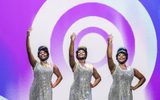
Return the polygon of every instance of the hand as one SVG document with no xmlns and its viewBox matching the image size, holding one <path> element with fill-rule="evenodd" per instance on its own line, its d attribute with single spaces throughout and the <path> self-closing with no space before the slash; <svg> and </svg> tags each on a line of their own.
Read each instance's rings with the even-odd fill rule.
<svg viewBox="0 0 160 100">
<path fill-rule="evenodd" d="M 27 31 L 27 36 L 30 36 L 30 32 L 32 31 L 32 27 L 30 27 Z"/>
<path fill-rule="evenodd" d="M 132 86 L 131 85 L 131 90 L 136 90 L 136 87 Z"/>
<path fill-rule="evenodd" d="M 76 39 L 76 35 L 77 34 L 73 33 L 70 38 L 71 38 L 72 42 L 73 41 Z"/>
<path fill-rule="evenodd" d="M 109 34 L 108 37 L 108 42 L 112 42 L 113 37 L 112 34 Z"/>
<path fill-rule="evenodd" d="M 90 84 L 91 88 L 94 88 L 93 84 L 91 82 Z"/>
<path fill-rule="evenodd" d="M 51 83 L 51 88 L 55 88 L 55 85 Z"/>
</svg>

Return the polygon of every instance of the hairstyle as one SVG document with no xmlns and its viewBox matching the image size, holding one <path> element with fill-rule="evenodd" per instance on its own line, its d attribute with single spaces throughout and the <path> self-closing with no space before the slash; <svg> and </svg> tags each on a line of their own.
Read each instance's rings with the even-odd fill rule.
<svg viewBox="0 0 160 100">
<path fill-rule="evenodd" d="M 38 49 L 38 58 L 41 50 L 42 51 L 43 51 L 47 53 L 47 54 L 49 58 L 49 52 L 47 47 L 45 46 L 40 46 Z"/>
<path fill-rule="evenodd" d="M 118 59 L 118 55 L 121 53 L 123 53 L 126 57 L 126 62 L 128 58 L 128 53 L 126 48 L 122 47 L 117 50 L 116 59 Z"/>
<path fill-rule="evenodd" d="M 86 56 L 85 57 L 86 60 L 87 56 L 87 52 L 88 54 L 87 49 L 85 46 L 81 46 L 79 47 L 78 48 L 76 52 L 76 57 L 78 60 L 78 53 L 81 49 L 82 50 L 84 51 Z"/>
</svg>

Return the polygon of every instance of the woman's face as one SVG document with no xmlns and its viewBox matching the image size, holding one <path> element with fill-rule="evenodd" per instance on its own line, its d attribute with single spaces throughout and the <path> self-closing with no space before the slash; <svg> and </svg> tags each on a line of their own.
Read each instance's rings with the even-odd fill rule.
<svg viewBox="0 0 160 100">
<path fill-rule="evenodd" d="M 125 54 L 121 53 L 119 53 L 117 59 L 120 64 L 124 64 L 125 63 L 127 59 Z"/>
<path fill-rule="evenodd" d="M 78 58 L 82 59 L 87 57 L 86 56 L 86 55 L 84 50 L 79 50 L 78 53 Z"/>
<path fill-rule="evenodd" d="M 42 61 L 44 61 L 48 59 L 48 55 L 47 52 L 46 52 L 42 50 L 39 52 L 39 59 Z"/>
</svg>

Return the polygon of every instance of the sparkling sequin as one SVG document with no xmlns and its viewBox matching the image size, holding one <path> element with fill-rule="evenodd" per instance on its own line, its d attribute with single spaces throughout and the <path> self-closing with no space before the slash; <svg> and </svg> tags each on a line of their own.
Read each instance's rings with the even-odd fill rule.
<svg viewBox="0 0 160 100">
<path fill-rule="evenodd" d="M 92 100 L 92 97 L 90 84 L 93 71 L 93 65 L 89 64 L 85 64 L 85 67 L 82 67 L 78 62 L 76 65 L 76 68 L 74 72 L 74 81 L 71 87 L 70 91 L 70 95 L 69 100 Z"/>
<path fill-rule="evenodd" d="M 111 86 L 109 94 L 109 99 L 107 100 L 133 100 L 131 88 L 129 87 L 131 87 L 131 83 L 133 79 L 134 75 L 134 73 L 133 68 L 128 68 L 127 70 L 123 70 L 119 67 L 121 66 L 116 66 L 114 73 L 112 74 L 113 82 Z"/>
<path fill-rule="evenodd" d="M 53 71 L 53 69 L 51 65 L 49 66 L 51 67 L 44 67 L 37 62 L 37 63 L 34 69 L 34 78 L 30 91 L 30 100 L 52 100 L 52 92 L 51 83 L 51 79 Z"/>
</svg>

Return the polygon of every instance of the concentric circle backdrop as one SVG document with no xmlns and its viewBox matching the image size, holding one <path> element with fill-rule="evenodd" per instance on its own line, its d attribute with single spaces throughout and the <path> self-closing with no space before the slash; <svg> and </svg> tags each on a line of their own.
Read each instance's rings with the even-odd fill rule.
<svg viewBox="0 0 160 100">
<path fill-rule="evenodd" d="M 100 74 L 102 78 L 101 82 L 96 88 L 92 89 L 93 100 L 103 100 L 107 99 L 110 87 L 112 83 L 112 78 L 108 69 L 106 56 L 107 40 L 109 34 L 113 34 L 113 53 L 114 61 L 116 62 L 115 58 L 116 52 L 119 47 L 125 47 L 128 49 L 129 57 L 127 64 L 131 67 L 137 68 L 141 72 L 144 74 L 147 80 L 143 86 L 133 92 L 134 99 L 137 100 L 139 99 L 144 100 L 157 100 L 158 96 L 158 92 L 152 90 L 156 88 L 158 89 L 155 85 L 157 77 L 156 75 L 159 71 L 158 63 L 159 43 L 159 35 L 158 22 L 157 12 L 153 12 L 158 1 L 153 2 L 151 6 L 150 2 L 134 0 L 130 1 L 126 0 L 116 1 L 94 0 L 81 0 L 77 1 L 73 0 L 69 1 L 65 0 L 57 1 L 59 0 L 48 0 L 43 2 L 36 2 L 36 6 L 40 8 L 35 8 L 34 5 L 30 5 L 30 10 L 27 12 L 33 11 L 29 15 L 34 17 L 29 17 L 24 21 L 18 20 L 16 24 L 22 25 L 27 21 L 32 22 L 24 24 L 26 27 L 32 24 L 33 31 L 31 33 L 31 47 L 34 55 L 37 60 L 37 48 L 41 45 L 45 45 L 49 48 L 51 55 L 49 61 L 55 63 L 59 68 L 63 76 L 63 80 L 57 88 L 53 89 L 53 98 L 60 100 L 67 100 L 69 97 L 69 93 L 70 87 L 73 81 L 73 74 L 70 68 L 68 60 L 68 52 L 70 41 L 70 37 L 73 32 L 77 34 L 75 45 L 75 51 L 78 46 L 86 46 L 88 50 L 87 62 L 93 63 L 95 68 L 97 69 Z M 23 34 L 18 36 L 22 39 L 16 40 L 15 39 L 17 35 L 13 34 L 9 36 L 2 33 L 3 38 L 0 40 L 2 44 L 1 48 L 2 52 L 4 52 L 3 48 L 9 48 L 2 57 L 6 61 L 0 64 L 7 67 L 0 68 L 4 70 L 7 70 L 7 72 L 0 73 L 0 75 L 6 75 L 8 80 L 1 82 L 1 87 L 3 91 L 0 90 L 1 95 L 6 98 L 10 100 L 14 100 L 13 97 L 17 100 L 28 100 L 29 91 L 33 78 L 33 74 L 30 67 L 25 49 L 25 35 Z M 134 78 L 132 86 L 136 84 L 138 80 Z M 13 40 L 18 44 L 13 46 L 11 42 Z M 23 51 L 22 55 L 18 54 L 18 50 Z M 21 26 L 22 32 L 27 29 Z M 27 15 L 21 10 L 18 12 L 23 12 L 22 15 L 25 16 Z M 53 82 L 57 77 L 53 75 Z M 8 74 L 11 70 L 15 72 Z M 21 75 L 26 76 L 23 79 Z M 27 10 L 27 6 L 23 8 Z M 3 28 L 2 32 L 6 32 Z M 20 63 L 19 62 L 20 60 L 24 60 Z M 34 12 L 32 8 L 36 9 Z M 8 38 L 12 36 L 14 38 Z M 6 53 L 9 56 L 5 56 Z M 8 65 L 7 62 L 11 62 Z M 9 66 L 15 66 L 14 68 Z M 13 31 L 16 32 L 16 29 Z M 17 89 L 17 92 L 14 90 Z M 21 45 L 19 41 L 21 41 Z"/>
</svg>

